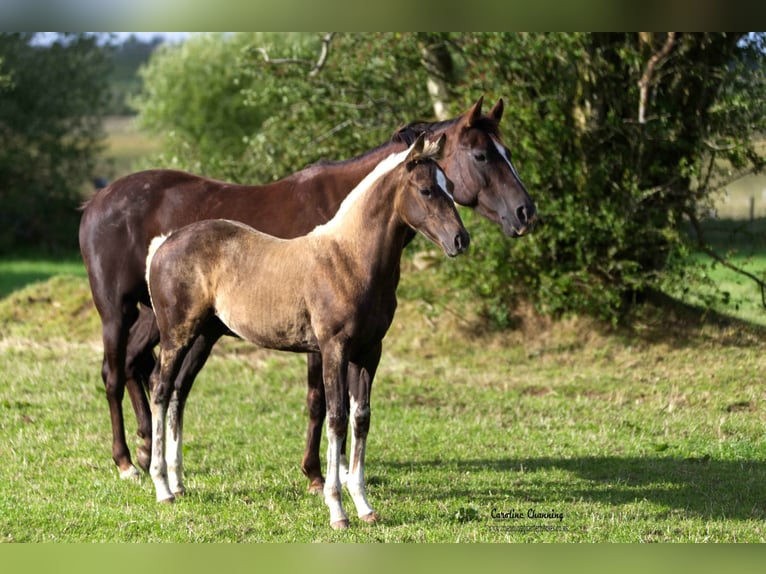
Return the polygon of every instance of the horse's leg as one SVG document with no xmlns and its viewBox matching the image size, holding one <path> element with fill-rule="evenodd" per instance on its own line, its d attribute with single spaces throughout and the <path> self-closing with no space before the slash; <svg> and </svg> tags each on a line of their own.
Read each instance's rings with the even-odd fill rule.
<svg viewBox="0 0 766 574">
<path fill-rule="evenodd" d="M 381 354 L 381 347 L 380 342 L 371 352 L 366 355 L 360 363 L 349 363 L 349 370 L 350 419 L 352 428 L 350 469 L 347 482 L 347 487 L 355 504 L 358 515 L 363 521 L 370 523 L 378 522 L 380 518 L 367 501 L 364 479 L 364 466 L 367 435 L 369 431 L 371 414 L 370 405 L 370 394 L 372 382 Z"/>
<path fill-rule="evenodd" d="M 307 358 L 307 381 L 308 385 L 307 396 L 307 405 L 309 420 L 306 443 L 301 469 L 310 482 L 308 489 L 310 493 L 317 494 L 322 492 L 324 485 L 319 454 L 322 432 L 322 426 L 325 420 L 326 406 L 322 370 L 321 353 L 308 353 Z"/>
<path fill-rule="evenodd" d="M 156 361 L 154 355 L 153 349 L 159 341 L 159 332 L 153 312 L 150 308 L 141 305 L 138 318 L 131 329 L 128 340 L 126 363 L 126 384 L 137 422 L 137 434 L 143 440 L 143 444 L 139 445 L 136 451 L 137 463 L 143 470 L 148 471 L 151 460 L 151 414 L 145 390 Z"/>
<path fill-rule="evenodd" d="M 341 499 L 341 486 L 339 474 L 339 461 L 342 443 L 347 432 L 348 418 L 344 397 L 348 395 L 348 388 L 346 380 L 348 365 L 348 360 L 345 348 L 341 343 L 335 340 L 331 340 L 322 345 L 323 376 L 327 409 L 327 437 L 328 443 L 326 481 L 323 489 L 325 501 L 330 511 L 331 526 L 336 529 L 348 527 L 348 518 L 343 509 Z"/>
<path fill-rule="evenodd" d="M 104 359 L 102 369 L 102 377 L 105 385 L 106 395 L 110 410 L 112 433 L 112 457 L 119 470 L 120 477 L 124 479 L 134 479 L 140 476 L 139 471 L 133 466 L 125 436 L 122 403 L 125 387 L 126 348 L 130 326 L 136 319 L 138 309 L 128 304 L 124 303 L 119 313 L 114 312 L 112 318 L 106 318 L 102 313 L 102 332 L 104 351 Z"/>
<path fill-rule="evenodd" d="M 182 451 L 183 423 L 183 415 L 186 402 L 195 378 L 204 365 L 215 343 L 225 333 L 225 326 L 215 319 L 203 333 L 196 338 L 185 357 L 175 380 L 174 389 L 168 406 L 167 433 L 165 450 L 169 487 L 176 497 L 186 495 L 186 490 L 183 483 L 183 455 Z"/>
</svg>

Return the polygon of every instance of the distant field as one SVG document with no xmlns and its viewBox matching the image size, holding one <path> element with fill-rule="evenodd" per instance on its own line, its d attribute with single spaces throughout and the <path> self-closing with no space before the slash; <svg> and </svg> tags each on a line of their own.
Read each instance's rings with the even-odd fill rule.
<svg viewBox="0 0 766 574">
<path fill-rule="evenodd" d="M 134 170 L 136 161 L 154 153 L 160 151 L 160 142 L 158 138 L 138 129 L 135 122 L 135 118 L 131 116 L 113 116 L 106 119 L 104 126 L 108 136 L 108 144 L 101 160 L 99 170 L 101 175 L 111 180 L 126 174 Z"/>
<path fill-rule="evenodd" d="M 752 174 L 739 179 L 720 192 L 716 204 L 716 213 L 718 218 L 725 219 L 741 220 L 753 218 L 766 218 L 766 174 Z"/>
</svg>

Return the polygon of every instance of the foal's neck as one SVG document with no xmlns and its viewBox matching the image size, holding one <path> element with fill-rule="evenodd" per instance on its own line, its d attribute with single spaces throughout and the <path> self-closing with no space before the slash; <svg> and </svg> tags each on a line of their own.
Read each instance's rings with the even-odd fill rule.
<svg viewBox="0 0 766 574">
<path fill-rule="evenodd" d="M 350 256 L 356 261 L 361 276 L 365 276 L 370 280 L 397 274 L 402 251 L 410 235 L 410 229 L 396 211 L 396 197 L 402 184 L 399 169 L 385 174 L 350 205 L 346 207 L 340 217 L 330 223 L 320 235 L 337 244 L 344 258 Z"/>
</svg>

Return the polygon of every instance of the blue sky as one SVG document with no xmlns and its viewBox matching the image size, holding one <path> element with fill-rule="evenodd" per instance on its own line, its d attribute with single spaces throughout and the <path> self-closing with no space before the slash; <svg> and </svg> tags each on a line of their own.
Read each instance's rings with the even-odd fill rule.
<svg viewBox="0 0 766 574">
<path fill-rule="evenodd" d="M 167 42 L 179 42 L 184 40 L 191 35 L 200 32 L 92 32 L 95 34 L 101 34 L 105 35 L 110 34 L 114 35 L 117 43 L 124 42 L 129 36 L 134 35 L 144 42 L 151 41 L 154 37 L 159 36 L 163 37 Z M 40 45 L 46 45 L 52 42 L 56 36 L 57 32 L 38 32 L 33 42 Z"/>
</svg>

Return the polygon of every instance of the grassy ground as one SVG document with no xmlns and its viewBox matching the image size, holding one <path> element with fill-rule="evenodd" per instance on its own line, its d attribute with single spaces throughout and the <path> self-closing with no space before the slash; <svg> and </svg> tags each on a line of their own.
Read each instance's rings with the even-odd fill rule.
<svg viewBox="0 0 766 574">
<path fill-rule="evenodd" d="M 705 274 L 716 288 L 706 288 L 704 284 L 684 285 L 679 283 L 669 286 L 669 291 L 686 302 L 705 306 L 709 305 L 717 311 L 751 322 L 766 326 L 766 310 L 760 289 L 753 280 L 724 266 L 702 252 L 692 254 L 690 260 L 701 265 Z M 719 254 L 738 267 L 766 281 L 766 218 L 757 218 L 753 221 L 726 219 L 704 221 L 705 238 Z"/>
<path fill-rule="evenodd" d="M 529 541 L 766 541 L 766 451 L 763 447 L 765 340 L 756 305 L 734 309 L 747 323 L 671 304 L 645 307 L 630 330 L 611 331 L 581 318 L 553 323 L 528 315 L 516 332 L 485 333 L 459 308 L 439 313 L 412 295 L 430 287 L 429 275 L 405 269 L 396 321 L 384 343 L 384 354 L 372 396 L 373 417 L 367 460 L 368 494 L 384 521 L 375 527 L 353 520 L 348 532 L 332 532 L 322 498 L 308 495 L 299 466 L 305 435 L 304 364 L 303 356 L 266 352 L 234 340 L 222 340 L 195 384 L 187 411 L 185 456 L 188 496 L 173 506 L 156 505 L 151 481 L 121 482 L 110 457 L 109 417 L 100 375 L 101 347 L 98 321 L 79 258 L 54 263 L 31 255 L 0 261 L 0 517 L 0 541 L 176 541 L 360 541 L 524 542 Z M 108 125 L 113 134 L 112 163 L 116 176 L 129 170 L 131 154 L 141 156 L 148 146 L 125 120 Z M 729 246 L 757 268 L 766 266 L 744 239 Z M 729 298 L 752 300 L 735 281 Z M 125 400 L 128 434 L 134 437 L 133 415 Z"/>
<path fill-rule="evenodd" d="M 659 309 L 639 317 L 631 332 L 604 332 L 599 326 L 579 319 L 550 325 L 530 315 L 518 332 L 482 334 L 456 309 L 437 316 L 407 295 L 428 278 L 408 268 L 401 290 L 402 304 L 388 338 L 373 394 L 373 418 L 367 462 L 369 498 L 385 520 L 375 527 L 353 520 L 349 532 L 331 532 L 322 499 L 308 494 L 299 467 L 305 429 L 304 362 L 301 355 L 265 352 L 231 339 L 220 344 L 196 384 L 189 403 L 185 451 L 189 496 L 171 507 L 156 505 L 150 480 L 120 482 L 109 455 L 108 411 L 101 382 L 98 325 L 84 277 L 66 273 L 17 291 L 0 301 L 0 362 L 0 404 L 0 539 L 8 541 L 404 541 L 762 541 L 766 539 L 764 492 L 766 457 L 762 444 L 764 419 L 762 374 L 766 365 L 763 330 L 733 322 L 715 323 L 691 311 Z M 130 434 L 134 427 L 126 400 Z"/>
</svg>

